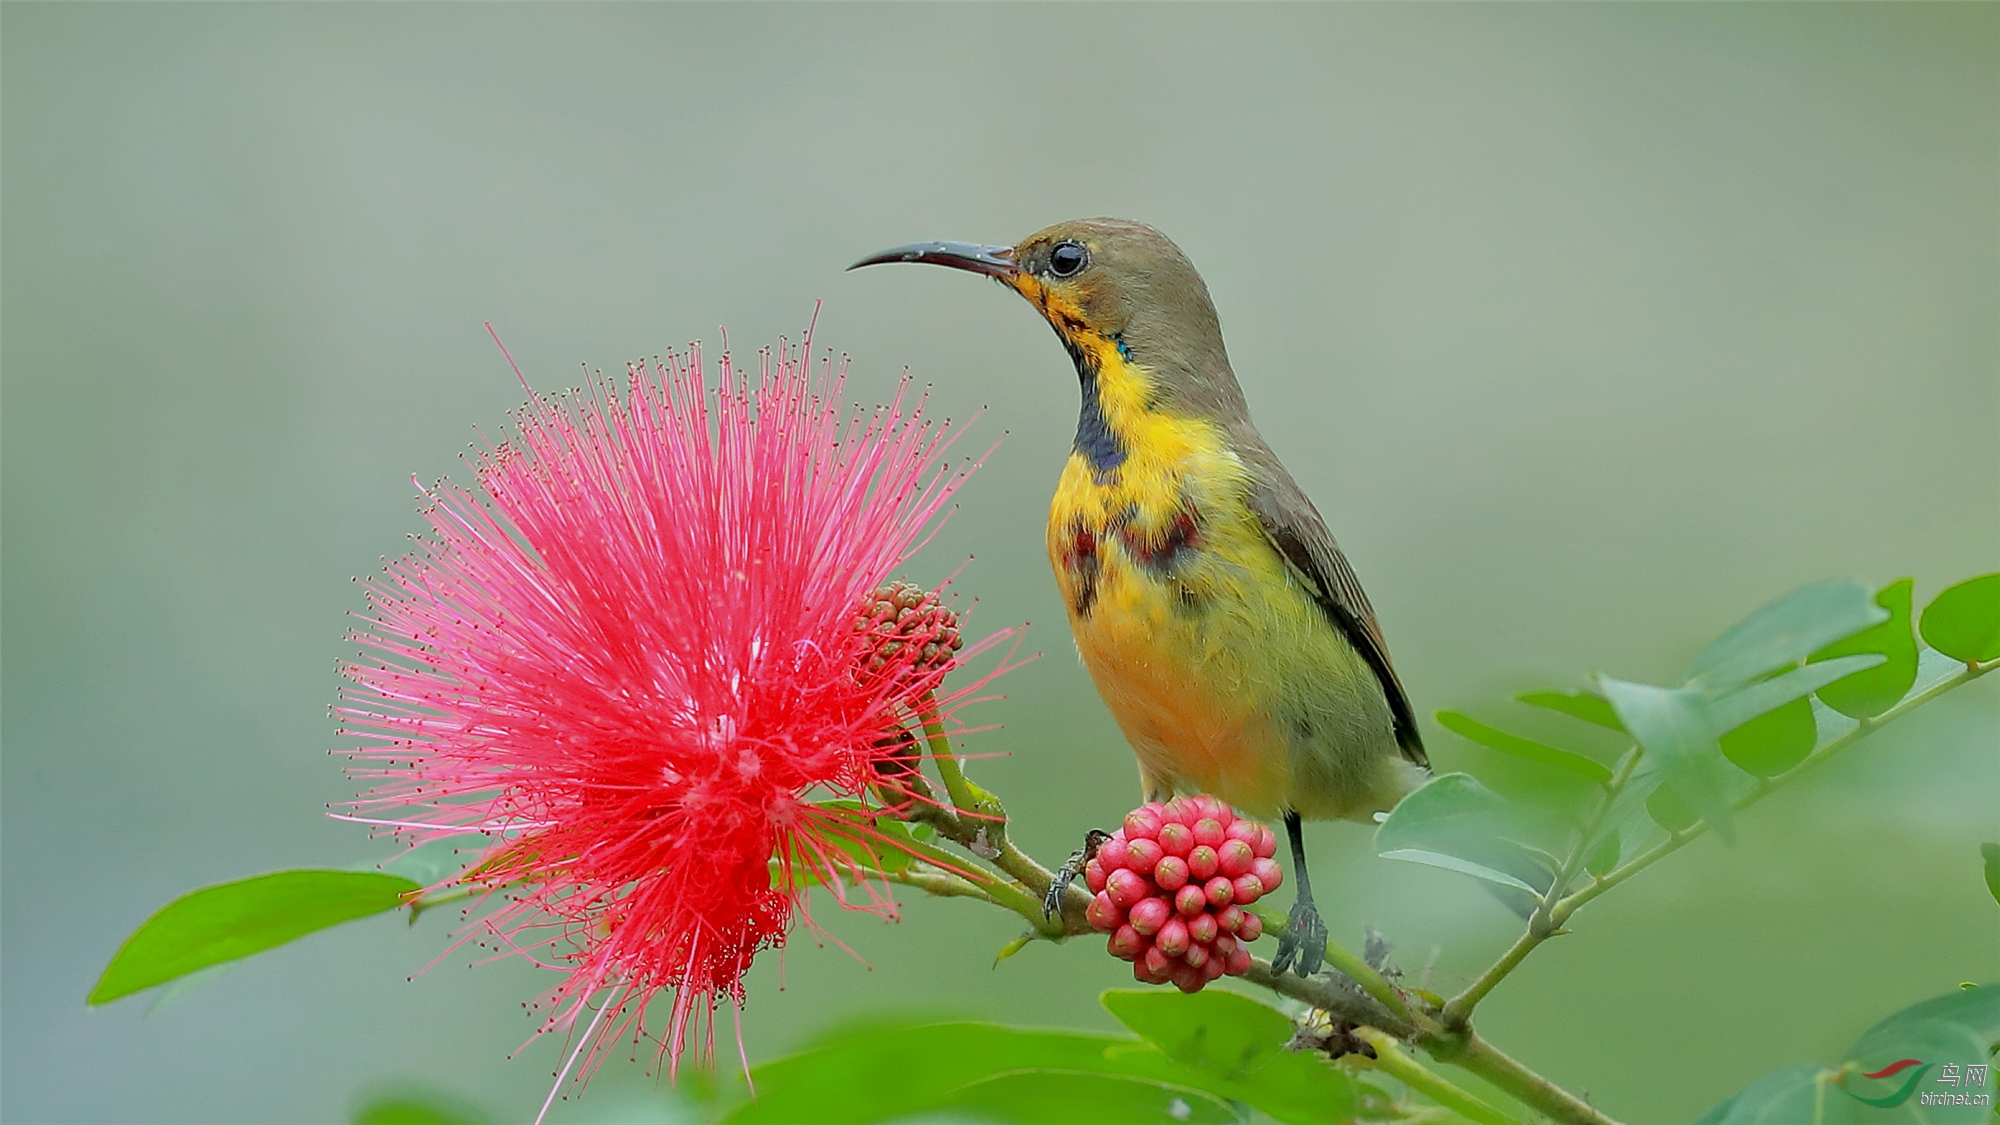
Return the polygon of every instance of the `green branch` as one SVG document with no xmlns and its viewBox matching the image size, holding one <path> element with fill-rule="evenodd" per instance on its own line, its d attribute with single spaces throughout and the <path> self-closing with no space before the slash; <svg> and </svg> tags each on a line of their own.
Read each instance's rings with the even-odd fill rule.
<svg viewBox="0 0 2000 1125">
<path fill-rule="evenodd" d="M 1760 782 L 1732 804 L 1732 811 L 1741 811 L 1894 720 L 1937 697 L 2000 668 L 2000 659 L 1965 666 L 1965 670 L 1906 698 L 1878 716 L 1860 720 L 1854 729 L 1818 748 L 1792 769 Z M 1578 908 L 1709 831 L 1713 825 L 1703 819 L 1679 831 L 1559 902 L 1551 913 L 1558 927 Z"/>
<path fill-rule="evenodd" d="M 1421 1023 L 1407 1022 L 1387 1010 L 1373 997 L 1342 985 L 1335 977 L 1302 978 L 1293 973 L 1275 974 L 1267 961 L 1257 960 L 1242 979 L 1326 1011 L 1342 1024 L 1375 1028 L 1420 1048 L 1437 1060 L 1474 1073 L 1529 1107 L 1565 1125 L 1618 1125 L 1614 1120 L 1492 1046 L 1471 1030 L 1449 1031 L 1417 1012 Z"/>
<path fill-rule="evenodd" d="M 1329 938 L 1325 946 L 1325 958 L 1328 963 L 1352 980 L 1401 1024 L 1410 1028 L 1437 1030 L 1437 1025 L 1427 1014 L 1412 1008 L 1404 994 L 1364 959 Z M 1287 931 L 1287 920 L 1285 916 L 1270 910 L 1252 910 L 1259 918 L 1268 934 L 1280 937 Z"/>
<path fill-rule="evenodd" d="M 1473 1008 L 1546 939 L 1569 931 L 1563 928 L 1577 909 L 1708 832 L 1713 825 L 1706 819 L 1669 833 L 1668 837 L 1575 892 L 1559 899 L 1580 860 L 1611 800 L 1630 779 L 1631 769 L 1621 767 L 1620 776 L 1609 786 L 1590 823 L 1584 828 L 1548 895 L 1531 916 L 1521 937 L 1469 987 L 1447 1004 L 1442 1015 L 1446 1029 L 1467 1029 Z M 1889 723 L 1928 702 L 2000 667 L 2000 659 L 1967 665 L 1963 671 L 1907 697 L 1878 716 L 1860 720 L 1854 729 L 1818 748 L 1790 770 L 1763 780 L 1731 804 L 1731 812 L 1741 812 Z"/>
<path fill-rule="evenodd" d="M 1364 1026 L 1356 1028 L 1353 1033 L 1376 1053 L 1372 1065 L 1442 1105 L 1482 1125 L 1523 1125 L 1519 1120 L 1504 1113 L 1427 1068 L 1403 1050 L 1398 1040 L 1383 1031 Z"/>
</svg>

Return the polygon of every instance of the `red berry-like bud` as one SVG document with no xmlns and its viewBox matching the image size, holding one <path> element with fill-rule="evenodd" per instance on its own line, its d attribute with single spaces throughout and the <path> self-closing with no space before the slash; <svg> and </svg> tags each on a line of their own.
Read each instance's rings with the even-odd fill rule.
<svg viewBox="0 0 2000 1125">
<path fill-rule="evenodd" d="M 1229 975 L 1242 976 L 1249 970 L 1253 961 L 1253 954 L 1246 948 L 1239 947 L 1236 951 L 1223 961 L 1224 971 Z"/>
<path fill-rule="evenodd" d="M 1106 884 L 1106 878 L 1104 868 L 1098 859 L 1093 858 L 1086 864 L 1084 872 L 1085 880 L 1087 885 L 1093 893 L 1103 891 Z"/>
<path fill-rule="evenodd" d="M 1192 831 L 1184 824 L 1170 822 L 1162 826 L 1158 837 L 1159 845 L 1167 855 L 1186 857 L 1194 844 Z"/>
<path fill-rule="evenodd" d="M 1108 874 L 1106 884 L 1106 893 L 1114 904 L 1122 909 L 1129 909 L 1150 894 L 1151 888 L 1145 878 L 1129 870 L 1121 870 Z"/>
<path fill-rule="evenodd" d="M 1135 961 L 1147 947 L 1147 940 L 1129 925 L 1119 927 L 1111 936 L 1107 944 L 1107 950 L 1114 956 L 1127 961 Z"/>
<path fill-rule="evenodd" d="M 1226 959 L 1239 947 L 1240 943 L 1237 939 L 1228 934 L 1221 934 L 1211 943 L 1214 956 Z"/>
<path fill-rule="evenodd" d="M 1236 935 L 1239 941 L 1247 943 L 1257 940 L 1263 934 L 1263 921 L 1257 914 L 1245 912 L 1241 925 L 1236 931 Z"/>
<path fill-rule="evenodd" d="M 1240 907 L 1232 905 L 1221 910 L 1217 915 L 1219 927 L 1226 933 L 1235 933 L 1242 927 L 1245 922 L 1247 915 Z"/>
<path fill-rule="evenodd" d="M 1176 797 L 1165 803 L 1162 814 L 1164 823 L 1178 823 L 1185 826 L 1191 824 L 1197 818 L 1188 797 Z"/>
<path fill-rule="evenodd" d="M 1158 842 L 1152 839 L 1139 839 L 1128 842 L 1126 868 L 1143 876 L 1150 876 L 1165 853 Z"/>
<path fill-rule="evenodd" d="M 1095 860 L 1106 873 L 1127 866 L 1127 842 L 1122 834 L 1114 834 L 1112 838 L 1100 846 Z"/>
<path fill-rule="evenodd" d="M 1123 828 L 1127 842 L 1153 838 L 1158 833 L 1162 820 L 1155 806 L 1147 805 L 1128 813 L 1124 821 Z"/>
<path fill-rule="evenodd" d="M 1230 880 L 1218 875 L 1207 882 L 1203 888 L 1205 896 L 1210 904 L 1218 909 L 1229 905 L 1234 901 L 1235 889 Z"/>
<path fill-rule="evenodd" d="M 1218 850 L 1220 873 L 1232 879 L 1251 872 L 1255 858 L 1254 851 L 1249 844 L 1239 839 L 1232 839 L 1225 842 Z"/>
<path fill-rule="evenodd" d="M 1226 973 L 1226 963 L 1224 959 L 1218 956 L 1212 956 L 1203 967 L 1202 971 L 1206 982 L 1215 980 Z"/>
<path fill-rule="evenodd" d="M 1189 852 L 1187 861 L 1191 877 L 1204 882 L 1218 873 L 1219 861 L 1215 849 L 1205 845 L 1198 845 Z"/>
<path fill-rule="evenodd" d="M 1117 929 L 1124 921 L 1125 911 L 1116 904 L 1108 892 L 1101 891 L 1092 898 L 1086 912 L 1087 919 L 1094 928 L 1102 932 L 1110 932 Z"/>
<path fill-rule="evenodd" d="M 1216 819 L 1225 829 L 1235 817 L 1227 804 L 1209 794 L 1195 796 L 1194 801 L 1200 818 Z"/>
<path fill-rule="evenodd" d="M 1204 886 L 1190 883 L 1175 893 L 1174 908 L 1180 915 L 1191 916 L 1205 912 L 1208 905 Z"/>
<path fill-rule="evenodd" d="M 1152 984 L 1164 983 L 1164 978 L 1154 976 L 1146 966 L 1143 957 L 1135 960 L 1133 967 L 1134 978 L 1141 983 Z"/>
<path fill-rule="evenodd" d="M 1251 871 L 1263 885 L 1266 891 L 1274 891 L 1282 885 L 1284 878 L 1282 867 L 1274 860 L 1267 857 L 1261 857 L 1253 862 Z"/>
<path fill-rule="evenodd" d="M 1203 968 L 1211 958 L 1211 951 L 1206 945 L 1191 942 L 1181 957 L 1187 965 L 1197 968 Z"/>
<path fill-rule="evenodd" d="M 1254 848 L 1261 835 L 1262 826 L 1253 821 L 1239 819 L 1225 828 L 1225 835 L 1227 839 L 1241 840 Z"/>
<path fill-rule="evenodd" d="M 1238 877 L 1233 882 L 1233 901 L 1246 905 L 1253 903 L 1265 893 L 1266 889 L 1255 873 Z"/>
<path fill-rule="evenodd" d="M 1140 934 L 1150 936 L 1158 933 L 1172 915 L 1172 910 L 1165 899 L 1155 896 L 1145 898 L 1131 909 L 1127 918 L 1127 923 Z"/>
<path fill-rule="evenodd" d="M 1258 825 L 1258 839 L 1252 844 L 1258 858 L 1271 858 L 1275 854 L 1277 843 L 1275 834 L 1268 826 Z"/>
<path fill-rule="evenodd" d="M 1195 843 L 1217 849 L 1226 838 L 1224 829 L 1220 821 L 1210 816 L 1197 820 L 1192 829 Z"/>
<path fill-rule="evenodd" d="M 1162 925 L 1155 939 L 1155 947 L 1169 957 L 1179 957 L 1188 950 L 1190 944 L 1188 927 L 1180 918 L 1172 918 Z"/>
<path fill-rule="evenodd" d="M 1188 934 L 1191 941 L 1200 944 L 1213 943 L 1220 935 L 1220 929 L 1216 915 L 1206 911 L 1190 918 L 1187 923 Z"/>
<path fill-rule="evenodd" d="M 1201 971 L 1184 963 L 1173 970 L 1171 979 L 1175 986 L 1182 992 L 1191 994 L 1200 991 L 1207 982 Z"/>
<path fill-rule="evenodd" d="M 1140 961 L 1149 974 L 1163 978 L 1170 970 L 1172 961 L 1155 945 L 1148 948 L 1141 957 Z"/>
<path fill-rule="evenodd" d="M 1153 876 L 1155 883 L 1163 890 L 1171 892 L 1178 890 L 1188 882 L 1190 867 L 1188 862 L 1176 856 L 1169 855 L 1162 858 L 1156 866 Z"/>
</svg>

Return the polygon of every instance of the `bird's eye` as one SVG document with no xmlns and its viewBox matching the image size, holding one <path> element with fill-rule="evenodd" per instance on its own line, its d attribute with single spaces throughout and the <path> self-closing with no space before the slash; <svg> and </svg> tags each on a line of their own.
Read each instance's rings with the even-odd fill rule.
<svg viewBox="0 0 2000 1125">
<path fill-rule="evenodd" d="M 1081 270 L 1087 261 L 1087 254 L 1083 246 L 1075 242 L 1063 242 L 1058 244 L 1051 250 L 1049 260 L 1049 270 L 1055 277 L 1071 277 Z"/>
</svg>

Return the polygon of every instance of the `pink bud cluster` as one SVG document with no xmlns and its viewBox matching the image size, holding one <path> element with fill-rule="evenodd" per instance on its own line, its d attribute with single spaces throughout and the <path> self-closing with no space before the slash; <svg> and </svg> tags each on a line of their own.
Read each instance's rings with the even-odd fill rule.
<svg viewBox="0 0 2000 1125">
<path fill-rule="evenodd" d="M 864 666 L 871 673 L 884 673 L 893 665 L 907 665 L 907 675 L 920 678 L 951 666 L 963 644 L 958 617 L 950 608 L 942 604 L 938 594 L 913 583 L 894 581 L 878 587 L 857 601 L 853 626 L 856 632 L 867 634 L 873 641 Z"/>
<path fill-rule="evenodd" d="M 1085 867 L 1085 877 L 1094 897 L 1086 915 L 1096 929 L 1109 933 L 1108 952 L 1134 964 L 1134 977 L 1145 983 L 1173 983 L 1184 992 L 1194 993 L 1219 976 L 1245 974 L 1253 960 L 1246 944 L 1262 935 L 1262 920 L 1243 908 L 1283 884 L 1283 871 L 1273 858 L 1277 840 L 1270 827 L 1235 816 L 1228 806 L 1210 795 L 1148 803 L 1131 812 Z"/>
</svg>

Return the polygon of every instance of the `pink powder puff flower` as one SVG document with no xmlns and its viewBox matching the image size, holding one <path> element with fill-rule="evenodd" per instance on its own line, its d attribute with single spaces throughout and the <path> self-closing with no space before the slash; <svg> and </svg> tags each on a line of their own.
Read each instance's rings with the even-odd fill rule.
<svg viewBox="0 0 2000 1125">
<path fill-rule="evenodd" d="M 630 367 L 622 391 L 600 375 L 565 396 L 536 396 L 516 417 L 519 434 L 477 456 L 478 492 L 440 482 L 424 512 L 434 534 L 366 585 L 371 613 L 355 636 L 369 656 L 345 666 L 344 733 L 364 739 L 353 773 L 376 781 L 352 819 L 390 827 L 413 842 L 475 832 L 495 841 L 465 878 L 494 905 L 467 934 L 567 974 L 548 996 L 540 1035 L 595 1009 L 577 1050 L 626 1031 L 645 1036 L 644 1008 L 661 989 L 675 990 L 661 1048 L 676 1069 L 691 1026 L 705 1016 L 711 1056 L 718 1003 L 742 1004 L 742 978 L 760 949 L 782 945 L 811 881 L 830 887 L 844 906 L 893 916 L 895 904 L 854 859 L 895 846 L 861 810 L 825 807 L 823 798 L 867 799 L 871 778 L 909 767 L 907 728 L 919 712 L 948 716 L 997 671 L 951 694 L 939 687 L 948 668 L 1007 633 L 957 652 L 956 620 L 943 610 L 950 643 L 886 645 L 864 620 L 886 580 L 934 531 L 946 502 L 976 464 L 953 473 L 940 460 L 957 433 L 925 419 L 922 397 L 848 417 L 841 401 L 846 363 L 810 369 L 810 330 L 799 348 L 766 352 L 756 380 L 732 368 L 726 349 L 711 389 L 698 350 Z"/>
</svg>

